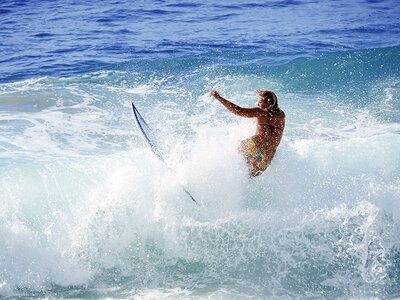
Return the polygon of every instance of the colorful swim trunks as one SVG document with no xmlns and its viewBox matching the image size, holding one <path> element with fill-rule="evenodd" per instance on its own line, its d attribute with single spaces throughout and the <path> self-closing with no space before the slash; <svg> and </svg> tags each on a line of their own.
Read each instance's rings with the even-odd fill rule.
<svg viewBox="0 0 400 300">
<path fill-rule="evenodd" d="M 250 168 L 251 165 L 254 169 L 261 171 L 264 171 L 271 163 L 271 161 L 268 161 L 252 139 L 249 138 L 241 142 L 242 146 L 242 150 L 245 157 Z"/>
</svg>

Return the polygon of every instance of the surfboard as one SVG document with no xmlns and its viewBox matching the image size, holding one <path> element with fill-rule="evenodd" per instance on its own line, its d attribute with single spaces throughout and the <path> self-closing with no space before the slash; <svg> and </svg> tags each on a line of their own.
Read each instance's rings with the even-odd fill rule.
<svg viewBox="0 0 400 300">
<path fill-rule="evenodd" d="M 146 122 L 139 112 L 135 106 L 132 101 L 132 112 L 134 117 L 135 123 L 143 139 L 151 151 L 167 168 L 169 170 L 175 175 L 175 171 L 168 165 L 164 158 L 161 148 L 158 144 L 157 139 L 155 135 L 150 127 Z M 189 196 L 192 201 L 198 205 L 198 203 L 187 189 L 181 184 L 180 185 L 183 191 Z"/>
</svg>

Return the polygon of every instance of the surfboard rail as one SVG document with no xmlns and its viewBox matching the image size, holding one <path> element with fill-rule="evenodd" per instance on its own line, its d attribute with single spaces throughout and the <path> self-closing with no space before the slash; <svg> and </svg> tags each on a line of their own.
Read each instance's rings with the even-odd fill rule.
<svg viewBox="0 0 400 300">
<path fill-rule="evenodd" d="M 155 137 L 150 127 L 143 118 L 138 110 L 135 106 L 133 102 L 131 102 L 132 106 L 132 112 L 134 117 L 135 123 L 139 130 L 143 139 L 148 146 L 151 151 L 167 168 L 169 170 L 176 176 L 175 171 L 168 165 L 163 156 L 161 152 L 154 141 L 152 141 L 152 136 Z M 180 183 L 179 183 L 182 189 L 190 198 L 194 203 L 199 204 L 187 189 Z"/>
</svg>

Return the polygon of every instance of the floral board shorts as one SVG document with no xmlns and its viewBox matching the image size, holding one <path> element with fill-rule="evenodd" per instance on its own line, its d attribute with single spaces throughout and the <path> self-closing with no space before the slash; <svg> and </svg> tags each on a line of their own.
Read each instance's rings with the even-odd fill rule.
<svg viewBox="0 0 400 300">
<path fill-rule="evenodd" d="M 261 171 L 261 172 L 267 169 L 267 167 L 272 163 L 266 159 L 264 155 L 251 138 L 249 138 L 241 142 L 241 149 L 243 154 L 246 159 L 250 169 L 251 166 L 254 170 Z"/>
</svg>

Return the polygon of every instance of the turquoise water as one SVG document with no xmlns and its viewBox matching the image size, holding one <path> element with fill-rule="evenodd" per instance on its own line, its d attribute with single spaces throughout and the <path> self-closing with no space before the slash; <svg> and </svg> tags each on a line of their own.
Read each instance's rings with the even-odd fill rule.
<svg viewBox="0 0 400 300">
<path fill-rule="evenodd" d="M 80 1 L 6 1 L 0 4 L 0 284 L 1 298 L 246 299 L 346 299 L 395 298 L 400 296 L 400 79 L 399 12 L 396 1 L 325 1 L 181 2 L 168 0 L 130 3 L 103 1 L 97 5 Z M 236 151 L 239 141 L 254 132 L 253 121 L 233 116 L 207 94 L 215 88 L 225 97 L 242 106 L 251 107 L 257 103 L 256 89 L 274 89 L 287 118 L 284 136 L 272 164 L 261 177 L 249 180 L 244 162 Z M 168 162 L 176 171 L 176 179 L 148 150 L 135 126 L 130 109 L 131 100 L 160 137 Z M 185 185 L 202 206 L 197 208 L 180 187 L 180 183 Z"/>
</svg>

